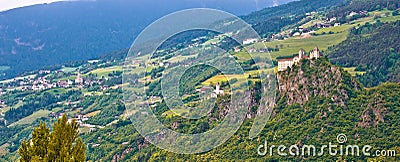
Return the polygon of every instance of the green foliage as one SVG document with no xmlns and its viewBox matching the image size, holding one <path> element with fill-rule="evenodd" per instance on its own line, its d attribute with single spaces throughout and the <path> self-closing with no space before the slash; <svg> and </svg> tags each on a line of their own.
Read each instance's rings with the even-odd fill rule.
<svg viewBox="0 0 400 162">
<path fill-rule="evenodd" d="M 203 82 L 219 73 L 219 69 L 218 71 L 216 68 L 206 65 L 200 65 L 192 67 L 190 69 L 185 72 L 181 78 L 179 86 L 180 94 L 184 94 L 193 93 L 195 90 L 195 86 L 199 85 Z"/>
<path fill-rule="evenodd" d="M 54 123 L 52 133 L 50 130 L 44 123 L 41 123 L 39 127 L 35 128 L 32 134 L 32 140 L 23 141 L 18 151 L 20 156 L 20 161 L 27 161 L 25 162 L 34 161 L 69 161 L 73 162 L 78 161 L 86 161 L 86 157 L 85 153 L 86 147 L 79 136 L 79 132 L 78 130 L 79 124 L 74 121 L 70 123 L 68 121 L 66 115 L 64 116 L 55 123 Z"/>
<path fill-rule="evenodd" d="M 34 95 L 26 99 L 27 103 L 17 108 L 13 108 L 6 112 L 5 115 L 5 119 L 11 123 L 23 118 L 32 114 L 36 111 L 44 107 L 46 107 L 59 101 L 59 99 L 55 96 L 49 93 L 45 92 L 46 93 Z"/>
<path fill-rule="evenodd" d="M 328 0 L 330 1 L 322 0 L 304 0 L 300 1 L 295 1 L 287 4 L 281 5 L 276 7 L 268 8 L 262 10 L 243 17 L 244 20 L 250 24 L 252 24 L 254 29 L 261 35 L 264 37 L 280 31 L 283 27 L 294 24 L 305 18 L 305 13 L 308 12 L 324 10 L 324 9 L 341 4 L 342 4 L 343 0 Z"/>
<path fill-rule="evenodd" d="M 362 10 L 370 11 L 381 10 L 382 8 L 386 8 L 390 10 L 394 10 L 399 8 L 400 6 L 400 2 L 396 0 L 351 0 L 346 4 L 342 4 L 344 5 L 339 6 L 333 10 L 328 14 L 329 17 L 338 16 L 340 17 L 345 16 L 351 12 L 355 12 L 364 11 Z"/>
<path fill-rule="evenodd" d="M 399 15 L 399 11 L 397 10 L 392 12 L 392 16 L 396 16 Z"/>
<path fill-rule="evenodd" d="M 331 62 L 342 66 L 351 67 L 358 67 L 359 70 L 363 69 L 366 70 L 366 74 L 358 76 L 358 78 L 365 86 L 370 87 L 378 85 L 384 82 L 400 82 L 400 77 L 398 77 L 400 53 L 400 40 L 398 39 L 400 36 L 400 20 L 392 23 L 383 23 L 367 24 L 357 29 L 353 29 L 348 39 L 340 44 L 330 49 L 329 48 L 328 56 Z"/>
<path fill-rule="evenodd" d="M 330 142 L 336 144 L 336 136 L 341 133 L 345 133 L 348 138 L 346 145 L 372 145 L 374 150 L 379 149 L 394 149 L 400 142 L 398 138 L 399 134 L 398 127 L 396 123 L 400 122 L 400 117 L 395 113 L 400 111 L 399 99 L 400 89 L 400 84 L 386 84 L 369 90 L 358 91 L 356 96 L 351 98 L 347 108 L 339 106 L 329 106 L 329 98 L 325 98 L 316 96 L 304 105 L 293 104 L 289 105 L 280 102 L 274 109 L 273 117 L 267 123 L 260 136 L 253 139 L 248 139 L 248 133 L 252 125 L 252 120 L 246 120 L 236 134 L 230 138 L 227 142 L 209 152 L 195 155 L 184 155 L 167 152 L 160 149 L 150 149 L 154 146 L 132 153 L 130 160 L 135 161 L 144 154 L 151 161 L 159 161 L 163 160 L 176 161 L 234 161 L 238 160 L 261 161 L 339 161 L 343 158 L 350 161 L 367 161 L 375 159 L 363 156 L 278 156 L 275 149 L 273 156 L 261 156 L 257 154 L 257 148 L 260 144 L 264 144 L 264 140 L 268 140 L 268 146 L 277 146 L 282 145 L 289 146 L 294 144 L 301 145 L 307 144 L 319 147 Z M 368 127 L 363 127 L 358 124 L 362 119 L 361 117 L 364 111 L 371 109 L 377 95 L 382 99 L 377 102 L 381 105 L 385 105 L 384 109 L 388 109 L 383 114 L 384 122 L 380 122 L 376 125 Z M 381 157 L 381 161 L 398 161 L 399 157 Z"/>
</svg>

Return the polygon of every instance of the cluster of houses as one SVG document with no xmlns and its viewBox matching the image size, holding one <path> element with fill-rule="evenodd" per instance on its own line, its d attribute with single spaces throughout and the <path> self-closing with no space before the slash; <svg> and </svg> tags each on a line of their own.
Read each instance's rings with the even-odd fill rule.
<svg viewBox="0 0 400 162">
<path fill-rule="evenodd" d="M 39 77 L 35 79 L 33 78 L 27 78 L 23 80 L 19 80 L 15 81 L 20 86 L 22 90 L 29 90 L 40 91 L 55 88 L 70 88 L 74 86 L 75 84 L 78 88 L 82 88 L 85 85 L 89 85 L 91 86 L 95 84 L 99 84 L 103 83 L 99 80 L 92 80 L 87 78 L 85 79 L 82 77 L 80 72 L 78 72 L 77 77 L 73 80 L 66 80 L 52 81 L 48 80 L 46 76 Z M 39 74 L 49 74 L 52 72 L 48 71 L 40 71 Z M 1 90 L 0 93 L 2 93 Z"/>
<path fill-rule="evenodd" d="M 6 107 L 6 104 L 4 100 L 0 100 L 0 110 L 1 110 Z M 3 112 L 1 111 L 0 111 L 1 114 Z"/>
<path fill-rule="evenodd" d="M 271 39 L 274 40 L 278 40 L 283 38 L 294 37 L 298 37 L 298 36 L 306 38 L 312 36 L 310 35 L 314 33 L 317 32 L 311 29 L 300 26 L 295 29 L 273 35 Z M 332 27 L 341 26 L 341 24 L 337 17 L 333 17 L 331 18 L 327 18 L 321 22 L 314 24 L 313 28 L 319 28 L 317 29 L 323 28 L 327 28 Z M 355 12 L 351 12 L 346 16 L 348 17 L 361 16 L 365 16 L 369 13 L 368 12 L 364 10 L 364 11 Z M 317 12 L 310 12 L 312 13 L 307 13 L 306 16 L 308 16 L 312 17 Z"/>
<path fill-rule="evenodd" d="M 318 28 L 328 28 L 333 26 L 337 27 L 335 26 L 341 26 L 341 24 L 342 23 L 338 22 L 336 17 L 332 17 L 334 18 L 328 18 L 321 23 L 317 23 L 316 26 Z"/>
<path fill-rule="evenodd" d="M 68 119 L 68 123 L 71 123 L 74 119 L 80 126 L 81 127 L 86 127 L 90 128 L 90 131 L 93 131 L 97 128 L 104 128 L 104 126 L 93 125 L 85 123 L 90 117 L 86 115 L 80 114 L 78 114 L 73 117 Z M 64 114 L 65 113 L 59 112 L 51 112 L 48 116 L 51 118 L 58 119 L 62 118 Z"/>
<path fill-rule="evenodd" d="M 35 80 L 31 79 L 30 78 L 19 82 L 19 85 L 22 86 L 22 90 L 31 90 L 38 91 L 42 90 L 49 89 L 57 87 L 57 85 L 56 83 L 52 83 L 44 77 L 40 77 Z"/>
</svg>

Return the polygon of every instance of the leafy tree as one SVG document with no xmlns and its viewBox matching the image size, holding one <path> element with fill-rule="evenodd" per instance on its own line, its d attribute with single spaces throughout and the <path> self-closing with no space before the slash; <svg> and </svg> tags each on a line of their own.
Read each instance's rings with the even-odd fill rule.
<svg viewBox="0 0 400 162">
<path fill-rule="evenodd" d="M 19 150 L 19 155 L 21 156 L 20 161 L 84 161 L 87 159 L 85 154 L 86 148 L 81 138 L 79 138 L 78 124 L 76 121 L 68 122 L 66 115 L 65 115 L 53 125 L 53 132 L 50 132 L 50 129 L 42 122 L 39 127 L 35 128 L 32 134 L 32 140 L 28 140 L 21 143 Z"/>
</svg>

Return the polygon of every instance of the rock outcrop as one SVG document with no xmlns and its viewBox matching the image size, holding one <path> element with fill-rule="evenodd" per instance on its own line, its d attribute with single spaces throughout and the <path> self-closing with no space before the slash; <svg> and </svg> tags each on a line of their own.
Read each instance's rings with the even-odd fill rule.
<svg viewBox="0 0 400 162">
<path fill-rule="evenodd" d="M 277 76 L 278 80 L 279 93 L 279 97 L 284 99 L 288 105 L 297 103 L 298 104 L 303 105 L 313 97 L 322 97 L 327 98 L 331 101 L 329 103 L 334 105 L 346 107 L 346 102 L 355 90 L 361 90 L 361 84 L 351 77 L 352 76 L 337 66 L 331 65 L 326 59 L 322 58 L 317 60 L 313 59 L 309 60 L 304 59 L 294 66 L 285 71 L 279 72 Z"/>
</svg>

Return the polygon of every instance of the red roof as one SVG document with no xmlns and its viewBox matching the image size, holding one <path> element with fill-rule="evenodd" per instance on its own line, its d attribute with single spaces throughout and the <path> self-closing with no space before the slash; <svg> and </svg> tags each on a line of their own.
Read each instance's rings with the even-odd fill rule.
<svg viewBox="0 0 400 162">
<path fill-rule="evenodd" d="M 283 59 L 279 59 L 278 62 L 291 61 L 294 59 L 292 58 L 285 58 Z"/>
</svg>

